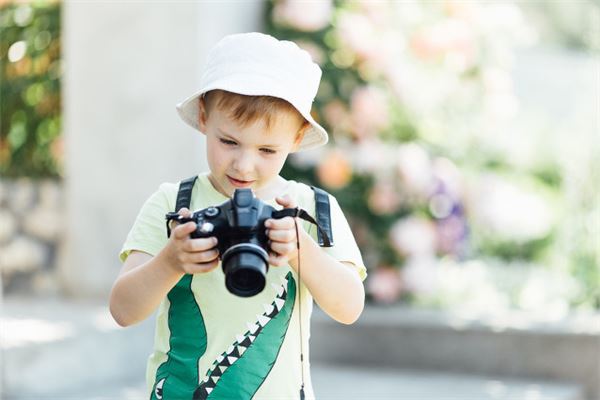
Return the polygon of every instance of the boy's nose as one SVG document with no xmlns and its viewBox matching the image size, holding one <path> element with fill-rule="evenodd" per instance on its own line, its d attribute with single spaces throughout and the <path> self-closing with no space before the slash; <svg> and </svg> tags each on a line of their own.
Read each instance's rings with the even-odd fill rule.
<svg viewBox="0 0 600 400">
<path fill-rule="evenodd" d="M 235 158 L 233 166 L 235 171 L 240 174 L 239 179 L 248 178 L 252 174 L 253 168 L 254 163 L 251 155 L 244 152 L 242 152 Z"/>
</svg>

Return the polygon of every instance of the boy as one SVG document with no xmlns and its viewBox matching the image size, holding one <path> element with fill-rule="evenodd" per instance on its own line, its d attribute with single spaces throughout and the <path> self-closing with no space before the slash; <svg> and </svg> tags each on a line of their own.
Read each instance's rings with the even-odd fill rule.
<svg viewBox="0 0 600 400">
<path fill-rule="evenodd" d="M 110 295 L 110 310 L 115 320 L 124 328 L 145 319 L 158 307 L 154 350 L 148 360 L 146 376 L 151 399 L 295 399 L 314 396 L 309 373 L 308 340 L 313 298 L 326 313 L 341 323 L 352 324 L 363 310 L 365 267 L 347 222 L 335 199 L 329 195 L 331 224 L 335 245 L 328 248 L 318 247 L 315 226 L 295 218 L 270 219 L 265 222 L 270 247 L 267 285 L 261 293 L 247 298 L 235 296 L 226 290 L 215 237 L 190 239 L 197 225 L 193 222 L 172 226 L 171 236 L 167 237 L 165 214 L 174 210 L 179 184 L 164 183 L 144 204 L 119 255 L 124 263 Z M 311 188 L 298 182 L 285 180 L 279 174 L 289 153 L 319 146 L 327 143 L 327 132 L 309 115 L 322 72 L 308 54 L 293 44 L 257 32 L 226 36 L 209 53 L 199 91 L 176 107 L 182 119 L 205 135 L 209 172 L 198 175 L 192 190 L 190 206 L 176 211 L 187 217 L 191 211 L 221 204 L 231 197 L 236 188 L 251 188 L 257 198 L 276 208 L 300 207 L 315 217 L 315 196 Z"/>
</svg>

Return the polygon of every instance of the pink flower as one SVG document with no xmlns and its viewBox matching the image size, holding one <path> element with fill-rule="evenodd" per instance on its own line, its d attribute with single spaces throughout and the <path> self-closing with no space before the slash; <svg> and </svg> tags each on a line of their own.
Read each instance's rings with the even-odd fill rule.
<svg viewBox="0 0 600 400">
<path fill-rule="evenodd" d="M 273 16 L 274 20 L 277 24 L 287 26 L 302 31 L 309 32 L 321 30 L 328 25 L 332 17 L 333 9 L 331 0 L 308 1 L 290 0 L 286 0 L 277 2 L 273 11 Z"/>
<path fill-rule="evenodd" d="M 341 47 L 351 51 L 356 54 L 359 58 L 367 58 L 378 51 L 377 42 L 378 36 L 372 23 L 367 16 L 356 13 L 344 12 L 339 15 L 337 22 L 337 34 Z"/>
<path fill-rule="evenodd" d="M 353 125 L 353 131 L 357 138 L 361 139 L 377 135 L 379 131 L 387 126 L 389 122 L 388 102 L 384 91 L 374 86 L 364 86 L 354 91 L 351 98 L 351 109 Z"/>
<path fill-rule="evenodd" d="M 391 304 L 398 300 L 402 291 L 402 285 L 401 285 L 399 269 L 387 266 L 380 266 L 374 271 L 370 273 L 367 282 L 367 290 L 373 297 L 379 303 Z"/>
<path fill-rule="evenodd" d="M 344 103 L 337 99 L 328 103 L 323 109 L 324 118 L 328 126 L 330 126 L 333 134 L 339 133 L 345 136 L 348 135 L 352 128 L 352 118 L 350 113 Z"/>
<path fill-rule="evenodd" d="M 390 214 L 398 210 L 401 202 L 401 198 L 396 187 L 394 187 L 393 182 L 385 181 L 380 181 L 375 184 L 370 193 L 368 199 L 368 205 L 372 212 L 379 215 Z"/>
<path fill-rule="evenodd" d="M 417 32 L 410 40 L 410 46 L 417 57 L 426 61 L 439 61 L 444 59 L 452 63 L 459 70 L 464 70 L 471 66 L 475 61 L 476 45 L 473 31 L 469 25 L 464 21 L 456 19 L 448 19 Z"/>
</svg>

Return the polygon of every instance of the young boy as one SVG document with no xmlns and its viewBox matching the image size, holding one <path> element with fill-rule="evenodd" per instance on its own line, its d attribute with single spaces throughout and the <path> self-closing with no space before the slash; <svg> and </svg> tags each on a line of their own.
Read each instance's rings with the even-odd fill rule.
<svg viewBox="0 0 600 400">
<path fill-rule="evenodd" d="M 124 327 L 143 321 L 158 307 L 154 349 L 148 360 L 146 376 L 150 399 L 293 399 L 314 397 L 310 378 L 308 344 L 313 298 L 331 318 L 345 324 L 352 324 L 362 312 L 364 301 L 363 282 L 366 270 L 349 226 L 335 198 L 328 196 L 334 247 L 319 247 L 315 225 L 290 217 L 266 220 L 265 226 L 270 246 L 267 284 L 262 292 L 252 297 L 238 297 L 226 290 L 215 237 L 191 239 L 190 234 L 197 228 L 194 222 L 173 225 L 171 235 L 167 236 L 165 214 L 174 210 L 179 187 L 178 183 L 164 183 L 143 205 L 120 253 L 123 265 L 110 295 L 110 310 L 117 323 Z M 256 197 L 277 209 L 299 207 L 315 217 L 315 195 L 309 186 L 282 178 L 279 174 L 289 153 L 325 145 L 328 134 L 309 114 L 320 81 L 321 71 L 308 54 L 293 43 L 258 33 L 227 35 L 210 51 L 199 91 L 176 107 L 182 119 L 205 135 L 209 172 L 199 174 L 192 190 L 190 206 L 177 211 L 183 215 L 228 201 L 236 188 L 251 188 Z"/>
</svg>

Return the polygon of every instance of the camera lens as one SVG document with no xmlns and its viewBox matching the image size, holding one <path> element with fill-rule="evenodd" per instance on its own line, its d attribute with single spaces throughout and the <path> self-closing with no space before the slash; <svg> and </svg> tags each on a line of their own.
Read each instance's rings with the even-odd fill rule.
<svg viewBox="0 0 600 400">
<path fill-rule="evenodd" d="M 250 297 L 259 293 L 264 289 L 266 281 L 266 275 L 268 267 L 268 256 L 264 249 L 254 244 L 246 243 L 233 246 L 226 251 L 223 256 L 222 261 L 223 270 L 225 275 L 225 283 L 228 290 L 235 295 L 242 297 Z"/>
</svg>

